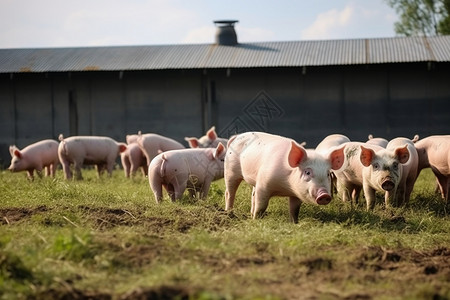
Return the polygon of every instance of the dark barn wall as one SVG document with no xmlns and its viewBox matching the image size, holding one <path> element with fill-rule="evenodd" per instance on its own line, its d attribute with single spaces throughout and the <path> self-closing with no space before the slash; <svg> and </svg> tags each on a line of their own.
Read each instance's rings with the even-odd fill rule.
<svg viewBox="0 0 450 300">
<path fill-rule="evenodd" d="M 38 73 L 0 74 L 0 164 L 7 165 L 10 159 L 8 148 L 9 144 L 15 144 L 21 148 L 36 141 L 48 138 L 57 139 L 58 135 L 107 135 L 119 141 L 125 141 L 125 135 L 140 131 L 160 133 L 184 143 L 184 136 L 201 136 L 212 124 L 223 137 L 247 130 L 260 130 L 288 136 L 313 147 L 325 136 L 331 133 L 344 133 L 354 140 L 366 140 L 369 133 L 389 139 L 398 136 L 412 137 L 416 133 L 425 136 L 433 134 L 449 134 L 450 130 L 450 64 L 436 64 L 417 63 L 403 64 L 293 68 L 178 70 L 107 72 Z"/>
<path fill-rule="evenodd" d="M 423 137 L 431 134 L 450 134 L 450 86 L 446 81 L 450 74 L 449 64 L 429 65 L 425 63 L 409 64 L 328 67 L 251 70 L 232 70 L 228 73 L 221 70 L 209 75 L 210 79 L 215 82 L 215 87 L 218 127 L 225 134 L 230 133 L 227 129 L 239 127 L 252 130 L 263 130 L 292 137 L 299 141 L 306 141 L 310 147 L 315 146 L 322 138 L 331 133 L 344 133 L 354 140 L 366 141 L 368 133 L 390 139 L 399 136 L 413 137 L 416 133 Z M 256 100 L 262 90 L 276 106 L 272 111 L 279 109 L 283 112 L 280 116 L 270 114 L 261 101 Z M 249 113 L 248 106 L 260 106 L 259 115 Z M 255 122 L 258 118 L 265 120 L 262 125 Z"/>
</svg>

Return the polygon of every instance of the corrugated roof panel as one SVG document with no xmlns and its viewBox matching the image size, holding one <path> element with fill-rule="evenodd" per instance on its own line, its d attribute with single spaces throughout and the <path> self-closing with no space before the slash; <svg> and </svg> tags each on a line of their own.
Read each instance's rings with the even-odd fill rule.
<svg viewBox="0 0 450 300">
<path fill-rule="evenodd" d="M 431 50 L 433 54 L 434 59 L 439 62 L 449 62 L 450 60 L 450 39 L 446 36 L 440 36 L 432 38 L 427 38 L 428 43 Z"/>
<path fill-rule="evenodd" d="M 416 62 L 429 61 L 450 62 L 450 36 L 439 36 L 437 37 L 406 37 L 371 39 L 308 41 L 245 43 L 234 46 L 226 46 L 211 44 L 177 45 L 101 47 L 71 48 L 17 49 L 0 49 L 0 73 L 31 72 L 88 71 L 103 70 L 107 71 L 122 70 L 192 69 L 215 68 L 293 67 L 314 66 Z"/>
</svg>

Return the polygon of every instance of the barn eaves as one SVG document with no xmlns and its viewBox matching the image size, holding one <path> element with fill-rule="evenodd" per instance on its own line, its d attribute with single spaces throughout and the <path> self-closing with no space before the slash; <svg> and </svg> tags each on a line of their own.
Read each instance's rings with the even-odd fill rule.
<svg viewBox="0 0 450 300">
<path fill-rule="evenodd" d="M 113 71 L 179 69 L 255 68 L 348 65 L 423 62 L 450 62 L 450 36 L 436 36 L 434 37 L 403 37 L 368 39 L 304 41 L 241 43 L 231 45 L 217 44 L 190 44 L 168 45 L 96 47 L 19 49 L 0 49 L 0 73 L 16 73 Z"/>
</svg>

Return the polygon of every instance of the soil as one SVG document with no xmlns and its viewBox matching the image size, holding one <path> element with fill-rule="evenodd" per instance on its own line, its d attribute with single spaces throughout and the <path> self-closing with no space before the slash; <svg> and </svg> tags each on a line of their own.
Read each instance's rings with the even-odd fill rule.
<svg viewBox="0 0 450 300">
<path fill-rule="evenodd" d="M 450 271 L 450 247 L 444 247 L 423 251 L 402 248 L 388 249 L 381 247 L 368 247 L 345 249 L 336 246 L 319 250 L 316 256 L 304 258 L 293 258 L 276 255 L 268 251 L 268 245 L 260 244 L 254 246 L 257 254 L 253 256 L 242 256 L 230 258 L 207 256 L 196 257 L 199 261 L 218 274 L 231 274 L 242 282 L 242 286 L 258 283 L 260 295 L 270 295 L 285 299 L 371 299 L 383 297 L 394 291 L 373 289 L 371 283 L 389 280 L 397 295 L 407 295 L 409 286 L 421 284 L 430 287 L 422 298 L 445 299 L 440 295 L 449 293 Z M 167 250 L 163 241 L 157 240 L 168 230 L 175 230 L 184 233 L 203 220 L 197 220 L 181 209 L 177 220 L 160 217 L 149 217 L 138 211 L 97 207 L 78 206 L 77 210 L 83 214 L 96 229 L 103 230 L 116 226 L 128 226 L 141 225 L 148 229 L 148 239 L 152 241 L 150 245 L 127 245 L 123 247 L 116 246 L 111 242 L 111 249 L 120 251 L 120 261 L 128 267 L 137 268 L 144 267 Z M 36 299 L 184 299 L 195 298 L 207 288 L 220 295 L 221 291 L 220 287 L 197 287 L 180 284 L 175 286 L 167 285 L 149 288 L 138 288 L 118 296 L 101 292 L 77 290 L 72 282 L 64 282 L 59 289 L 52 288 L 36 293 Z M 6 208 L 0 209 L 2 225 L 12 225 L 25 221 L 32 216 L 39 214 L 44 216 L 52 210 L 44 205 L 34 208 Z M 226 224 L 227 215 L 223 212 L 218 211 L 208 226 L 211 231 Z M 261 276 L 256 278 L 245 276 L 256 270 Z M 329 257 L 347 257 L 342 262 Z M 236 290 L 232 296 L 238 298 L 243 296 Z M 338 256 L 322 255 L 319 253 L 338 253 Z M 269 274 L 283 274 L 276 277 Z M 207 209 L 216 210 L 215 206 Z"/>
</svg>

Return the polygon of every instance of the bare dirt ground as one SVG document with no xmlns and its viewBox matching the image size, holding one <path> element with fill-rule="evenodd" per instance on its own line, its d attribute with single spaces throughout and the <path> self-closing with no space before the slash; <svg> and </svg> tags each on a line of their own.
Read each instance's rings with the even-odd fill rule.
<svg viewBox="0 0 450 300">
<path fill-rule="evenodd" d="M 450 247 L 442 247 L 425 251 L 419 251 L 402 248 L 386 249 L 382 247 L 365 247 L 344 249 L 340 247 L 331 247 L 322 249 L 313 256 L 304 258 L 293 258 L 275 255 L 267 249 L 267 244 L 252 245 L 257 248 L 257 255 L 243 255 L 228 259 L 211 255 L 197 258 L 205 266 L 218 274 L 231 274 L 244 286 L 258 284 L 261 293 L 285 299 L 373 299 L 388 295 L 393 292 L 390 287 L 385 290 L 379 289 L 378 282 L 389 281 L 395 288 L 395 295 L 406 295 L 410 286 L 417 285 L 429 286 L 429 291 L 423 298 L 440 299 L 440 289 L 449 289 L 450 275 Z M 88 219 L 96 230 L 104 231 L 117 226 L 145 226 L 149 236 L 163 237 L 166 230 L 175 230 L 181 233 L 187 233 L 191 227 L 198 225 L 192 217 L 181 218 L 177 222 L 163 217 L 148 217 L 137 211 L 98 207 L 78 206 L 78 211 Z M 52 288 L 39 290 L 34 299 L 195 299 L 206 287 L 200 286 L 193 286 L 188 283 L 171 284 L 150 288 L 137 288 L 121 295 L 115 295 L 98 291 L 86 291 L 77 289 L 73 281 L 65 280 L 59 289 Z M 143 269 L 150 265 L 155 258 L 165 252 L 167 246 L 162 238 L 151 245 L 129 245 L 125 248 L 118 245 L 119 241 L 104 241 L 126 267 Z M 18 224 L 37 214 L 43 215 L 43 220 L 51 226 L 54 219 L 46 217 L 52 210 L 44 205 L 34 208 L 8 208 L 0 209 L 1 222 L 4 226 Z M 218 214 L 207 224 L 208 230 L 216 230 L 230 223 L 229 216 Z M 245 275 L 256 270 L 262 274 L 278 274 L 272 277 L 268 275 L 257 278 L 250 278 Z M 220 287 L 207 287 L 217 295 L 221 295 L 222 291 Z M 341 253 L 336 260 L 320 253 Z M 235 291 L 232 296 L 238 298 L 242 296 L 239 291 Z M 218 210 L 215 206 L 211 210 Z M 184 213 L 181 209 L 180 216 Z"/>
</svg>

